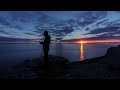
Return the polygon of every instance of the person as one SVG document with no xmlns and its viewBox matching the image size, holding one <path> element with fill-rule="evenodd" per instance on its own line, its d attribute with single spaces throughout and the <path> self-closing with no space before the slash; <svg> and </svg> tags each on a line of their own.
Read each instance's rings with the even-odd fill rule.
<svg viewBox="0 0 120 90">
<path fill-rule="evenodd" d="M 49 36 L 48 31 L 44 31 L 44 34 L 45 38 L 43 42 L 41 42 L 39 43 L 43 45 L 44 57 L 44 64 L 47 65 L 48 65 L 48 55 L 50 42 L 50 34 Z"/>
</svg>

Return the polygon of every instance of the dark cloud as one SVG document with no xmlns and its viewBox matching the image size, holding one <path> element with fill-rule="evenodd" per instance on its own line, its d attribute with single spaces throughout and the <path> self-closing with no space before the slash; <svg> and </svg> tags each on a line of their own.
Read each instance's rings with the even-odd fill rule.
<svg viewBox="0 0 120 90">
<path fill-rule="evenodd" d="M 69 23 L 76 23 L 76 20 L 74 19 L 70 19 L 66 21 Z"/>
<path fill-rule="evenodd" d="M 78 24 L 79 25 L 83 27 L 85 27 L 85 26 L 93 23 L 106 17 L 107 13 L 106 11 L 101 11 L 103 12 L 99 11 L 87 11 L 85 12 L 78 14 L 80 15 L 75 16 L 76 20 Z"/>
<path fill-rule="evenodd" d="M 25 18 L 22 18 L 18 21 L 25 23 L 29 23 L 31 21 Z"/>
<path fill-rule="evenodd" d="M 104 20 L 103 20 L 95 24 L 98 25 L 103 24 L 103 23 L 108 21 L 108 19 Z"/>
<path fill-rule="evenodd" d="M 34 33 L 30 33 L 28 32 L 24 34 L 32 35 L 36 35 Z"/>
<path fill-rule="evenodd" d="M 43 34 L 45 32 L 43 31 L 48 31 L 49 33 L 53 31 L 54 30 L 56 29 L 38 29 L 34 31 L 32 31 L 38 34 Z"/>
<path fill-rule="evenodd" d="M 13 25 L 9 20 L 9 18 L 7 21 L 7 18 L 1 17 L 0 18 L 0 24 L 1 24 L 7 27 L 11 28 L 15 28 L 19 30 L 23 30 L 24 28 L 21 26 L 17 25 Z"/>
<path fill-rule="evenodd" d="M 11 23 L 6 20 L 6 18 L 2 17 L 0 17 L 0 24 L 4 25 L 8 27 L 12 28 L 13 26 Z"/>
<path fill-rule="evenodd" d="M 69 26 L 64 27 L 63 29 L 66 34 L 70 33 L 74 31 L 73 27 Z"/>
<path fill-rule="evenodd" d="M 94 22 L 92 21 L 86 21 L 82 22 L 79 22 L 77 23 L 79 26 L 84 27 Z"/>
<path fill-rule="evenodd" d="M 65 26 L 60 28 L 53 27 L 55 28 L 40 28 L 42 29 L 37 28 L 35 29 L 37 30 L 32 32 L 38 33 L 42 33 L 47 30 L 50 34 L 57 37 L 57 38 L 61 38 L 74 31 L 73 27 L 69 26 Z"/>
<path fill-rule="evenodd" d="M 67 26 L 65 27 L 60 30 L 56 30 L 52 31 L 52 34 L 57 37 L 62 38 L 70 33 L 74 31 L 74 29 L 72 28 L 73 27 Z"/>
<path fill-rule="evenodd" d="M 84 34 L 84 35 L 89 34 L 95 34 L 108 33 L 115 32 L 113 33 L 117 32 L 118 32 L 118 31 L 120 28 L 120 27 L 110 26 L 111 27 L 99 28 L 98 28 L 89 32 L 89 33 Z"/>
<path fill-rule="evenodd" d="M 112 26 L 118 26 L 119 28 L 120 24 L 120 19 L 110 22 L 108 22 L 106 26 L 109 26 L 107 27 Z"/>
<path fill-rule="evenodd" d="M 57 28 L 61 28 L 65 27 L 65 23 L 60 22 L 62 23 L 57 23 L 53 26 Z"/>
<path fill-rule="evenodd" d="M 95 36 L 97 37 L 93 37 L 91 38 L 100 39 L 111 39 L 116 38 L 112 35 L 114 34 L 105 33 L 105 34 Z"/>
<path fill-rule="evenodd" d="M 7 28 L 7 30 L 5 32 L 4 29 L 0 28 L 1 29 L 0 33 L 3 33 L 7 35 L 10 34 L 12 35 L 16 33 L 10 32 L 11 28 L 14 28 L 20 30 L 25 30 L 27 32 L 25 34 L 37 36 L 41 36 L 43 33 L 43 32 L 47 30 L 50 34 L 52 36 L 56 38 L 56 40 L 63 40 L 61 39 L 65 37 L 64 36 L 68 35 L 68 37 L 70 36 L 71 32 L 74 32 L 74 30 L 84 30 L 89 32 L 83 35 L 89 34 L 93 34 L 97 36 L 96 37 L 92 37 L 90 38 L 95 38 L 102 37 L 102 34 L 106 39 L 106 36 L 110 38 L 113 38 L 114 35 L 117 34 L 119 33 L 120 25 L 120 19 L 115 20 L 117 21 L 110 22 L 106 17 L 108 13 L 107 11 L 84 11 L 73 15 L 76 15 L 72 17 L 73 18 L 63 20 L 57 19 L 56 18 L 49 15 L 50 14 L 45 14 L 39 11 L 34 12 L 32 11 L 26 12 L 28 11 L 15 11 L 11 12 L 8 12 L 10 13 L 4 16 L 1 15 L 0 20 L 0 24 L 1 26 L 4 25 L 3 27 Z M 34 30 L 33 33 L 28 32 L 29 30 L 30 29 L 26 30 L 25 29 L 25 28 L 27 29 L 26 23 L 27 25 L 31 24 L 30 25 L 32 24 L 33 25 L 29 27 L 31 28 L 35 28 L 35 32 Z M 104 27 L 103 29 L 101 26 L 102 24 Z M 96 34 L 101 34 L 101 36 L 100 36 Z M 66 16 L 65 16 L 66 18 L 68 17 Z M 79 31 L 78 31 L 79 33 L 81 32 Z M 113 35 L 109 35 L 112 34 L 114 34 Z M 96 28 L 98 29 L 93 29 Z M 65 15 L 64 13 L 63 15 Z M 60 17 L 62 17 L 61 15 Z M 7 31 L 8 29 L 8 33 Z M 26 25 L 23 25 L 24 24 Z M 82 29 L 83 28 L 85 29 Z M 109 34 L 106 34 L 107 33 Z"/>
<path fill-rule="evenodd" d="M 89 31 L 91 29 L 88 27 L 86 27 L 85 31 Z"/>
<path fill-rule="evenodd" d="M 30 32 L 24 34 L 31 35 L 39 37 L 44 35 L 41 33 L 28 33 Z M 34 31 L 37 32 L 39 31 Z"/>
<path fill-rule="evenodd" d="M 31 21 L 35 15 L 34 12 L 28 11 L 11 11 L 13 12 L 9 11 L 8 12 L 13 21 L 19 21 L 23 23 Z"/>
<path fill-rule="evenodd" d="M 19 30 L 23 30 L 24 28 L 22 26 L 17 25 L 13 26 L 13 27 Z"/>
<path fill-rule="evenodd" d="M 31 42 L 33 40 L 29 39 L 25 39 L 17 38 L 5 37 L 0 36 L 0 42 L 22 42 L 20 41 L 25 42 Z"/>
<path fill-rule="evenodd" d="M 4 30 L 0 30 L 0 33 L 8 35 L 15 35 L 17 34 L 13 32 L 9 32 Z"/>
<path fill-rule="evenodd" d="M 62 38 L 55 38 L 56 42 L 58 40 L 62 40 Z"/>
<path fill-rule="evenodd" d="M 107 34 L 97 35 L 96 37 L 92 37 L 89 39 L 101 39 L 99 40 L 103 39 L 101 40 L 108 39 L 120 39 L 120 36 L 114 36 L 114 34 L 109 34 L 105 33 Z"/>
</svg>

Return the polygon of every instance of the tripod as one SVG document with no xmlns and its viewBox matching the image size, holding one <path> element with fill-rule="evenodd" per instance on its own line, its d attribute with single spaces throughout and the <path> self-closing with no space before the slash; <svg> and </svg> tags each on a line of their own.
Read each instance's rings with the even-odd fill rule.
<svg viewBox="0 0 120 90">
<path fill-rule="evenodd" d="M 43 51 L 43 47 L 41 53 L 40 57 L 42 57 Z"/>
</svg>

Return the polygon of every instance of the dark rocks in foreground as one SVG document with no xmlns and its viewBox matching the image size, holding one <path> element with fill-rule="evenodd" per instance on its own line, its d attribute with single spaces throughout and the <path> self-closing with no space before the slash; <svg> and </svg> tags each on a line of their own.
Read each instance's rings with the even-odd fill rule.
<svg viewBox="0 0 120 90">
<path fill-rule="evenodd" d="M 118 47 L 112 47 L 108 48 L 108 49 L 105 56 L 99 57 L 94 58 L 94 59 L 83 61 L 80 63 L 81 62 L 75 63 L 71 63 L 71 68 L 69 70 L 70 75 L 69 78 L 74 79 L 120 79 L 120 45 L 116 46 Z"/>
<path fill-rule="evenodd" d="M 49 63 L 47 69 L 45 66 L 44 68 L 43 61 L 43 57 L 31 60 L 26 60 L 22 63 L 15 66 L 11 69 L 9 75 L 11 75 L 7 78 L 12 79 L 54 79 L 62 77 L 64 77 L 65 73 L 66 68 L 67 70 L 68 60 L 66 59 L 61 57 L 49 55 Z"/>
</svg>

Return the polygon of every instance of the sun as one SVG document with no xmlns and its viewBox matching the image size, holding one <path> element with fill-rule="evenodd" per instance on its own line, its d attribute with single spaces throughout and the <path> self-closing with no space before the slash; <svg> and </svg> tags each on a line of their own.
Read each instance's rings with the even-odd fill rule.
<svg viewBox="0 0 120 90">
<path fill-rule="evenodd" d="M 82 44 L 87 43 L 87 41 L 86 41 L 81 40 L 76 42 L 74 43 Z"/>
<path fill-rule="evenodd" d="M 80 41 L 81 44 L 86 43 L 88 42 L 86 41 L 82 41 L 84 40 Z"/>
<path fill-rule="evenodd" d="M 81 44 L 85 43 L 83 42 L 85 41 L 80 41 Z"/>
</svg>

